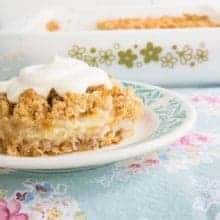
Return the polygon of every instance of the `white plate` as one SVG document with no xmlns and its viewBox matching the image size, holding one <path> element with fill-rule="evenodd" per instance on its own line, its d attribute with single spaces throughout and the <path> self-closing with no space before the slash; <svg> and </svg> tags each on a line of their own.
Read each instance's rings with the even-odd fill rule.
<svg viewBox="0 0 220 220">
<path fill-rule="evenodd" d="M 192 126 L 196 117 L 195 111 L 190 104 L 185 101 L 180 97 L 172 92 L 158 87 L 138 83 L 128 82 L 124 82 L 124 85 L 133 87 L 138 95 L 142 98 L 146 106 L 145 115 L 142 120 L 138 123 L 136 131 L 134 136 L 117 145 L 112 145 L 108 147 L 96 150 L 55 156 L 31 157 L 20 157 L 0 155 L 0 167 L 4 167 L 18 169 L 39 171 L 46 170 L 57 171 L 55 170 L 68 169 L 85 168 L 103 165 L 141 155 L 157 150 L 161 147 L 173 142 L 185 134 Z"/>
</svg>

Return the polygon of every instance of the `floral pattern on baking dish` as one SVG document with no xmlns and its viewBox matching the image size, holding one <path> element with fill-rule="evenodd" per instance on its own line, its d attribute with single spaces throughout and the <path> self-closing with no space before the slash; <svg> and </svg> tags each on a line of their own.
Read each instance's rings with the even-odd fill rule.
<svg viewBox="0 0 220 220">
<path fill-rule="evenodd" d="M 120 44 L 116 43 L 110 48 L 106 48 L 88 47 L 77 44 L 75 44 L 69 49 L 68 54 L 70 57 L 82 60 L 89 64 L 89 65 L 98 67 L 102 65 L 118 65 L 122 66 L 126 68 L 140 68 L 151 63 L 159 65 L 163 68 L 171 69 L 178 66 L 187 66 L 192 68 L 201 64 L 209 60 L 209 52 L 204 43 L 201 43 L 196 47 L 186 44 L 181 45 L 173 44 L 167 48 L 157 44 L 150 41 L 143 45 L 134 44 L 129 47 L 124 47 Z"/>
</svg>

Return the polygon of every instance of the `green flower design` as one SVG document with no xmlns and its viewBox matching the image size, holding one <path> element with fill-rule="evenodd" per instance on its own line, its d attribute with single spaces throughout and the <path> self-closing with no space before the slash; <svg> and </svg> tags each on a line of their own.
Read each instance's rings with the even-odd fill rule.
<svg viewBox="0 0 220 220">
<path fill-rule="evenodd" d="M 95 47 L 91 47 L 93 48 L 90 48 L 90 53 L 96 53 L 97 49 Z"/>
<path fill-rule="evenodd" d="M 162 49 L 162 48 L 158 46 L 154 46 L 152 42 L 151 42 L 147 43 L 147 44 L 145 48 L 140 50 L 140 54 L 144 56 L 144 61 L 145 63 L 149 63 L 151 61 L 159 61 L 159 54 L 161 53 Z"/>
<path fill-rule="evenodd" d="M 79 211 L 75 213 L 74 218 L 76 220 L 87 220 L 87 218 L 84 212 Z"/>
<path fill-rule="evenodd" d="M 195 62 L 193 60 L 190 64 L 191 67 L 194 67 L 195 66 Z"/>
<path fill-rule="evenodd" d="M 83 58 L 83 59 L 88 65 L 98 67 L 99 65 L 98 61 L 98 57 L 88 56 L 90 55 L 85 55 Z"/>
<path fill-rule="evenodd" d="M 117 62 L 121 65 L 125 65 L 129 68 L 133 67 L 134 63 L 135 62 L 133 61 L 137 59 L 137 55 L 133 53 L 131 49 L 127 49 L 126 51 L 119 51 L 118 54 L 119 58 L 119 62 Z"/>
<path fill-rule="evenodd" d="M 120 44 L 118 43 L 116 43 L 113 45 L 114 49 L 118 50 L 120 48 Z"/>
<path fill-rule="evenodd" d="M 115 56 L 113 55 L 113 51 L 110 49 L 106 50 L 100 50 L 99 53 L 100 56 L 99 61 L 100 63 L 104 63 L 108 65 L 111 65 L 114 60 L 115 60 Z"/>
<path fill-rule="evenodd" d="M 141 68 L 143 65 L 143 63 L 141 62 L 137 62 L 136 65 L 136 67 Z"/>
<path fill-rule="evenodd" d="M 70 57 L 82 60 L 83 58 L 84 53 L 85 55 L 86 49 L 85 47 L 80 47 L 77 45 L 73 45 L 73 46 L 68 52 L 68 54 Z"/>
<path fill-rule="evenodd" d="M 200 63 L 208 61 L 208 50 L 198 49 L 197 48 L 195 57 L 199 64 Z"/>
<path fill-rule="evenodd" d="M 176 44 L 175 43 L 172 47 L 173 50 L 176 50 L 178 48 Z"/>
<path fill-rule="evenodd" d="M 200 48 L 205 48 L 206 47 L 204 42 L 200 42 L 199 45 Z"/>
<path fill-rule="evenodd" d="M 169 52 L 167 54 L 160 58 L 162 68 L 163 67 L 173 68 L 177 61 L 177 58 L 173 56 L 173 54 Z"/>
<path fill-rule="evenodd" d="M 176 50 L 176 54 L 178 55 L 180 62 L 182 65 L 186 65 L 189 61 L 191 61 L 193 57 L 193 49 L 191 48 L 187 45 L 185 45 L 182 50 Z"/>
<path fill-rule="evenodd" d="M 171 44 L 170 47 L 171 50 L 164 51 L 162 45 L 157 45 L 152 42 L 147 42 L 145 46 L 138 44 L 134 43 L 130 45 L 130 47 L 123 48 L 117 41 L 111 47 L 105 48 L 98 48 L 92 45 L 88 47 L 81 45 L 73 45 L 68 52 L 68 54 L 70 57 L 82 60 L 89 64 L 89 65 L 98 67 L 102 64 L 109 65 L 122 65 L 126 68 L 140 68 L 154 61 L 161 65 L 161 67 L 168 68 L 174 68 L 177 63 L 181 65 L 186 65 L 190 67 L 193 67 L 201 63 L 205 62 L 209 60 L 209 52 L 206 47 L 204 43 L 200 43 L 198 47 L 194 48 L 189 45 L 183 45 Z"/>
</svg>

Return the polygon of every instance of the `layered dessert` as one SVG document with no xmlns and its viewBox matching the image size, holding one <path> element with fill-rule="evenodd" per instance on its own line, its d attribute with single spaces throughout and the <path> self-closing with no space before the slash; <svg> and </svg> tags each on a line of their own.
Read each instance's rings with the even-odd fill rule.
<svg viewBox="0 0 220 220">
<path fill-rule="evenodd" d="M 110 19 L 104 20 L 97 22 L 97 28 L 100 30 L 105 30 L 126 29 L 145 29 L 162 28 L 160 29 L 169 28 L 186 28 L 207 27 L 220 27 L 220 22 L 212 20 L 209 16 L 205 15 L 189 14 L 184 14 L 180 16 L 170 16 L 166 15 L 159 17 L 136 18 L 130 18 Z"/>
<path fill-rule="evenodd" d="M 131 88 L 125 88 L 119 83 L 109 77 L 107 73 L 100 69 L 92 67 L 81 61 L 70 58 L 55 57 L 50 63 L 46 64 L 30 66 L 25 68 L 20 71 L 19 75 L 7 81 L 0 82 L 0 153 L 18 156 L 30 156 L 53 155 L 80 151 L 91 150 L 117 143 L 133 133 L 136 121 L 143 115 L 143 104 Z"/>
</svg>

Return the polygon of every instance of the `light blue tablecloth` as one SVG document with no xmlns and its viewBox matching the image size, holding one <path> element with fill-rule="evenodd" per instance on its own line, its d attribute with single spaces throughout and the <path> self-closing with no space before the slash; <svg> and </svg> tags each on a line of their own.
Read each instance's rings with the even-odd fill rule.
<svg viewBox="0 0 220 220">
<path fill-rule="evenodd" d="M 4 198 L 0 202 L 0 220 L 23 220 L 27 219 L 36 220 L 124 220 L 198 220 L 215 220 L 220 219 L 220 88 L 213 88 L 211 89 L 179 89 L 177 90 L 191 101 L 198 111 L 198 118 L 195 128 L 184 137 L 175 143 L 169 146 L 170 149 L 154 153 L 152 155 L 121 162 L 111 165 L 92 170 L 88 170 L 77 172 L 58 174 L 34 174 L 3 169 L 0 170 L 0 197 Z M 3 218 L 4 212 L 8 215 Z"/>
</svg>

